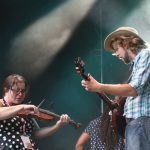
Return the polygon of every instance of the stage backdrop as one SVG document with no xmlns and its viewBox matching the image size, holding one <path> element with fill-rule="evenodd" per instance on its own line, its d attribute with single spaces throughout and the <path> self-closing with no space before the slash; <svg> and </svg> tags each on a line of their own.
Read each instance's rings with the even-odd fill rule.
<svg viewBox="0 0 150 150">
<path fill-rule="evenodd" d="M 84 0 L 1 0 L 0 3 L 0 74 L 0 86 L 2 89 L 2 83 L 5 77 L 10 74 L 15 73 L 21 74 L 27 78 L 30 85 L 30 93 L 25 103 L 31 101 L 31 103 L 37 105 L 44 99 L 46 100 L 41 107 L 59 114 L 67 114 L 76 122 L 82 123 L 82 127 L 78 130 L 74 129 L 71 125 L 67 125 L 56 133 L 49 137 L 37 141 L 41 150 L 74 150 L 76 141 L 90 121 L 99 116 L 103 109 L 101 99 L 94 93 L 86 92 L 81 85 L 82 78 L 75 72 L 74 59 L 79 56 L 85 61 L 85 72 L 89 73 L 99 81 L 105 83 L 121 83 L 125 81 L 128 75 L 128 66 L 125 66 L 121 61 L 114 57 L 108 52 L 103 49 L 103 42 L 106 36 L 112 31 L 120 26 L 131 26 L 137 28 L 142 36 L 149 40 L 147 27 L 149 23 L 148 20 L 149 1 L 147 0 L 140 1 L 140 0 L 88 0 L 82 1 Z M 47 123 L 38 121 L 41 127 L 53 125 L 56 121 Z"/>
</svg>

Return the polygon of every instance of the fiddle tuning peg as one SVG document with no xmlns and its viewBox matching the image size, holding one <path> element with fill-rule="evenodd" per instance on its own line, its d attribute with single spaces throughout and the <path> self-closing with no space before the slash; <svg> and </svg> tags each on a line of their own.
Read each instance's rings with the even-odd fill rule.
<svg viewBox="0 0 150 150">
<path fill-rule="evenodd" d="M 74 126 L 75 129 L 79 129 L 82 125 L 81 123 L 77 123 L 73 120 L 70 120 L 69 123 L 70 125 Z"/>
</svg>

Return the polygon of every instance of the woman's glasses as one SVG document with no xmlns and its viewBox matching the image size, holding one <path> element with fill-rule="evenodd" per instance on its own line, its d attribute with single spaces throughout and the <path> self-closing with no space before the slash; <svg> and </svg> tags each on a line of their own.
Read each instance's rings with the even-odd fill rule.
<svg viewBox="0 0 150 150">
<path fill-rule="evenodd" d="M 24 94 L 28 91 L 25 89 L 21 89 L 17 87 L 11 87 L 11 90 L 17 94 L 22 93 L 20 94 Z"/>
</svg>

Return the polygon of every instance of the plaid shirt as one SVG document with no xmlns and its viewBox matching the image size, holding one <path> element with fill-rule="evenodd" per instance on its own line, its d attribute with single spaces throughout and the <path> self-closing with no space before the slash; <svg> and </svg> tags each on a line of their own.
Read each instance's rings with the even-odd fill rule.
<svg viewBox="0 0 150 150">
<path fill-rule="evenodd" d="M 150 50 L 148 49 L 142 49 L 137 55 L 133 61 L 134 65 L 133 66 L 133 70 L 131 75 L 131 79 L 129 83 L 136 91 L 138 94 L 139 95 L 135 97 L 131 97 L 131 96 L 127 98 L 124 109 L 124 115 L 128 118 L 133 118 L 135 119 L 141 116 L 149 116 L 150 118 Z"/>
</svg>

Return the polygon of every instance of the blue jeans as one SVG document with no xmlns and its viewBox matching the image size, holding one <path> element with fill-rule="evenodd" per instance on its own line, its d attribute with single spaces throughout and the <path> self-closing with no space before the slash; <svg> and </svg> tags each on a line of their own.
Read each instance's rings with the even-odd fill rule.
<svg viewBox="0 0 150 150">
<path fill-rule="evenodd" d="M 150 150 L 150 117 L 140 117 L 138 118 L 134 120 L 133 120 L 127 124 L 125 134 L 126 142 L 125 149 L 128 150 Z"/>
</svg>

